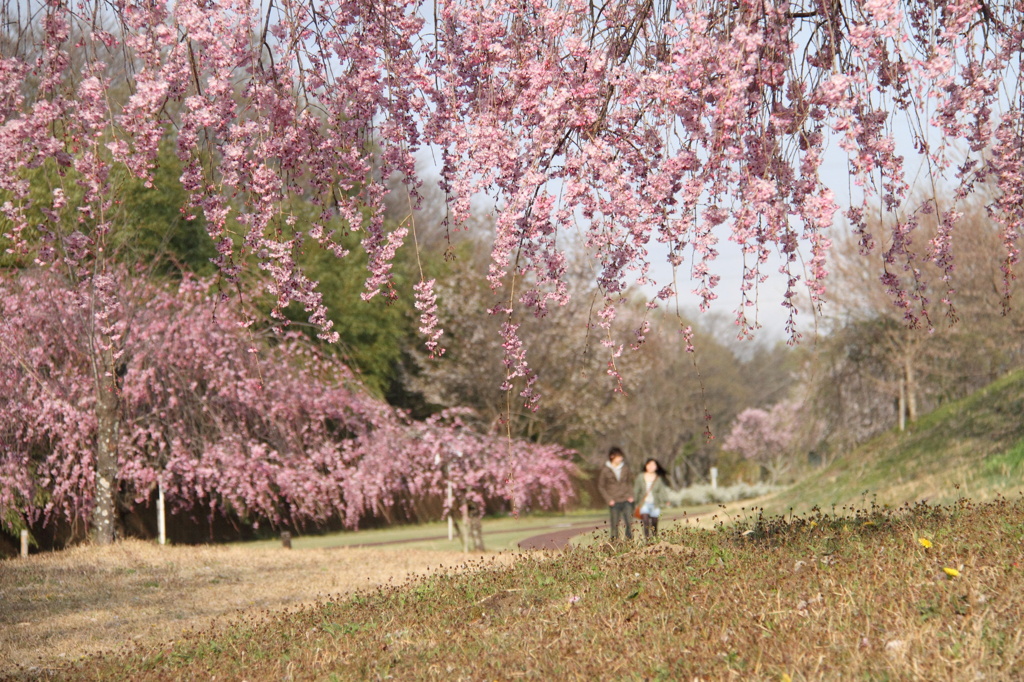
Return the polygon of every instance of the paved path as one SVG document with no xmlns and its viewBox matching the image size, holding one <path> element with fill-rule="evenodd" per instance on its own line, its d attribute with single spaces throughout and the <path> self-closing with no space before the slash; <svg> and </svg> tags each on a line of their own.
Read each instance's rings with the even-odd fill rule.
<svg viewBox="0 0 1024 682">
<path fill-rule="evenodd" d="M 540 525 L 515 530 L 515 532 L 542 530 L 547 532 L 528 537 L 518 543 L 518 548 L 526 550 L 563 550 L 572 538 L 591 532 L 601 530 L 608 533 L 608 518 L 598 521 L 592 520 Z M 342 546 L 348 548 L 365 548 L 417 542 L 445 540 L 449 537 L 445 535 L 440 535 L 363 543 Z M 683 518 L 687 515 L 681 510 L 674 510 L 661 516 L 663 524 Z M 634 522 L 634 533 L 643 533 L 638 522 Z"/>
<path fill-rule="evenodd" d="M 570 537 L 599 528 L 603 525 L 607 525 L 607 521 L 602 522 L 586 521 L 588 522 L 561 523 L 538 525 L 525 528 L 517 528 L 498 532 L 503 532 L 507 533 L 516 532 L 549 530 L 554 527 L 563 529 L 552 534 L 565 533 L 570 527 L 574 529 L 568 537 Z M 352 548 L 368 548 L 381 546 L 443 540 L 449 539 L 447 534 L 372 542 L 347 545 L 339 545 L 339 547 Z M 526 540 L 534 540 L 533 536 Z M 485 530 L 485 540 L 488 535 Z M 541 534 L 534 537 L 543 537 Z M 525 548 L 520 542 L 521 547 Z"/>
<path fill-rule="evenodd" d="M 606 534 L 608 530 L 608 520 L 606 519 L 598 523 L 591 522 L 572 524 L 562 529 L 526 538 L 518 543 L 519 548 L 527 550 L 559 550 L 564 549 L 572 538 L 596 530 L 603 530 Z M 661 520 L 662 529 L 670 522 L 685 518 L 695 519 L 699 517 L 692 515 L 688 516 L 684 510 L 673 510 L 662 515 Z M 639 522 L 634 522 L 633 533 L 643 535 Z"/>
<path fill-rule="evenodd" d="M 592 531 L 607 528 L 607 522 L 597 523 L 590 522 L 586 524 L 579 524 L 555 531 L 529 537 L 517 543 L 520 549 L 529 550 L 559 550 L 565 548 L 573 537 Z"/>
</svg>

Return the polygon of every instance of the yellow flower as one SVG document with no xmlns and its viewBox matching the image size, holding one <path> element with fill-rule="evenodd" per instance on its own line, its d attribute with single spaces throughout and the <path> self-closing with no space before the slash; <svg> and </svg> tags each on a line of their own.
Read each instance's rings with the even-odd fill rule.
<svg viewBox="0 0 1024 682">
<path fill-rule="evenodd" d="M 922 537 L 918 539 L 918 541 L 923 547 L 927 549 L 932 547 L 932 543 L 927 539 Z"/>
<path fill-rule="evenodd" d="M 785 673 L 783 673 L 780 679 L 780 682 L 792 682 L 792 679 L 789 674 Z"/>
<path fill-rule="evenodd" d="M 948 567 L 944 567 L 943 570 L 949 577 L 953 578 L 958 577 L 960 573 L 957 569 Z"/>
</svg>

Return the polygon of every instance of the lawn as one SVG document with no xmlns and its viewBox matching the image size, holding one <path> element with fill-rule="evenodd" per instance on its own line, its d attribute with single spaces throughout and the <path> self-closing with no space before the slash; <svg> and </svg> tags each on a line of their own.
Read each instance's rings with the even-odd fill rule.
<svg viewBox="0 0 1024 682">
<path fill-rule="evenodd" d="M 214 631 L 229 617 L 261 619 L 290 608 L 307 607 L 323 599 L 334 598 L 448 570 L 459 571 L 489 563 L 507 564 L 524 555 L 516 550 L 517 542 L 533 535 L 573 527 L 583 532 L 607 521 L 606 511 L 592 511 L 485 519 L 483 523 L 488 552 L 463 554 L 459 540 L 448 541 L 446 523 L 294 537 L 290 551 L 277 540 L 205 546 L 160 546 L 151 542 L 128 540 L 106 548 L 83 545 L 60 552 L 38 554 L 0 562 L 0 680 L 7 674 L 33 678 L 50 675 L 84 656 L 115 649 L 129 642 L 147 645 L 177 641 L 187 631 Z M 584 543 L 607 536 L 604 532 L 583 536 Z"/>
<path fill-rule="evenodd" d="M 525 553 L 513 549 L 528 536 L 571 527 L 583 530 L 604 524 L 605 511 L 484 520 L 487 554 L 465 555 L 447 536 L 446 524 L 296 537 L 289 552 L 277 540 L 218 547 L 163 547 L 137 541 L 0 562 L 0 669 L 30 679 L 338 679 L 622 679 L 626 680 L 727 679 L 794 680 L 847 679 L 1019 679 L 1024 662 L 1024 433 L 1024 374 L 1018 372 L 965 400 L 946 405 L 903 432 L 884 434 L 769 499 L 730 505 L 667 523 L 657 543 L 610 544 L 604 530 L 582 534 L 563 552 Z"/>
<path fill-rule="evenodd" d="M 324 534 L 311 534 L 292 538 L 292 548 L 301 549 L 343 547 L 386 547 L 399 544 L 405 549 L 437 551 L 459 551 L 462 546 L 456 530 L 453 540 L 449 540 L 447 522 L 441 522 Z M 485 546 L 488 551 L 513 551 L 523 539 L 546 532 L 571 527 L 591 528 L 607 520 L 607 512 L 599 510 L 578 510 L 562 514 L 538 514 L 485 518 L 482 523 Z M 269 547 L 280 546 L 280 540 L 265 540 L 245 544 L 257 547 Z"/>
<path fill-rule="evenodd" d="M 961 679 L 1012 680 L 1024 666 L 1024 644 L 1019 627 L 1024 612 L 1024 498 L 975 504 L 965 500 L 946 506 L 869 507 L 846 512 L 770 517 L 751 514 L 708 529 L 679 523 L 654 545 L 597 543 L 554 554 L 523 555 L 503 565 L 470 564 L 459 571 L 436 572 L 404 584 L 381 585 L 286 612 L 241 615 L 172 642 L 145 643 L 82 662 L 55 675 L 61 679 L 341 679 L 545 679 Z"/>
</svg>

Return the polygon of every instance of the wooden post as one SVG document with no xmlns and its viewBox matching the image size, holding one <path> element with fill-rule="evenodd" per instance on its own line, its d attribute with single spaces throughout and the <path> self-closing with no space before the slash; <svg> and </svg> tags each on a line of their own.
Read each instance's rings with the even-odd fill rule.
<svg viewBox="0 0 1024 682">
<path fill-rule="evenodd" d="M 29 535 L 28 530 L 24 529 L 20 531 L 21 549 L 21 557 L 28 557 Z"/>
<path fill-rule="evenodd" d="M 281 538 L 283 548 L 288 549 L 292 549 L 291 540 L 291 533 L 288 531 L 283 531 L 280 536 Z"/>
<path fill-rule="evenodd" d="M 158 529 L 159 545 L 166 545 L 166 526 L 165 503 L 165 499 L 164 490 L 162 485 L 162 481 L 158 481 L 158 504 L 157 508 L 158 520 Z"/>
</svg>

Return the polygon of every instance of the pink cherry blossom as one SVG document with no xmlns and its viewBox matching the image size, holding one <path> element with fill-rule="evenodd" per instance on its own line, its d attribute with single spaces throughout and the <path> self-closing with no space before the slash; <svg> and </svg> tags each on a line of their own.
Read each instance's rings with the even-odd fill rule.
<svg viewBox="0 0 1024 682">
<path fill-rule="evenodd" d="M 150 499 L 159 481 L 175 512 L 220 510 L 250 522 L 295 526 L 338 518 L 351 526 L 392 506 L 409 506 L 421 498 L 441 498 L 451 481 L 459 498 L 483 504 L 504 499 L 516 506 L 558 507 L 574 496 L 572 451 L 509 439 L 506 435 L 471 429 L 463 413 L 417 423 L 364 390 L 344 364 L 294 333 L 274 338 L 253 330 L 247 315 L 212 293 L 210 282 L 186 279 L 175 291 L 151 285 L 129 287 L 124 272 L 115 271 L 101 277 L 102 296 L 118 298 L 119 304 L 103 306 L 102 320 L 92 322 L 90 298 L 53 273 L 39 273 L 0 283 L 0 518 L 8 531 L 18 524 L 89 521 L 96 506 L 97 391 L 91 367 L 96 344 L 117 343 L 120 428 L 116 434 L 116 489 L 136 504 Z"/>
</svg>

